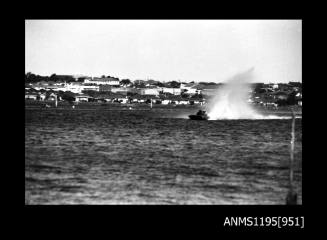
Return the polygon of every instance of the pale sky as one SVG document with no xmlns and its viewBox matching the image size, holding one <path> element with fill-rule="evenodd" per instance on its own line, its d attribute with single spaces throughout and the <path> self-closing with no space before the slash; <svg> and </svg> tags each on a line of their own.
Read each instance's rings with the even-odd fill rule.
<svg viewBox="0 0 327 240">
<path fill-rule="evenodd" d="M 108 75 L 120 78 L 139 79 L 153 79 L 161 81 L 179 80 L 187 82 L 191 81 L 222 82 L 233 75 L 253 67 L 256 77 L 255 81 L 269 83 L 296 81 L 302 81 L 302 20 L 297 20 L 25 20 L 25 72 L 32 72 L 39 75 L 64 74 L 84 74 L 90 76 Z"/>
</svg>

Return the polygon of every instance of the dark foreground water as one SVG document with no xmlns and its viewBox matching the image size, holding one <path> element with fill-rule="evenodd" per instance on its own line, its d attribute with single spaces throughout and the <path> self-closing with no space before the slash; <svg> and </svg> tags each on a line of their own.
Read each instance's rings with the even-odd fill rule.
<svg viewBox="0 0 327 240">
<path fill-rule="evenodd" d="M 284 204 L 288 188 L 288 168 L 289 160 L 291 120 L 236 120 L 214 121 L 194 121 L 175 117 L 181 115 L 180 111 L 165 109 L 139 110 L 71 109 L 27 109 L 25 115 L 25 204 L 32 204 Z M 295 184 L 298 195 L 298 203 L 302 204 L 302 119 L 296 119 L 295 172 Z"/>
</svg>

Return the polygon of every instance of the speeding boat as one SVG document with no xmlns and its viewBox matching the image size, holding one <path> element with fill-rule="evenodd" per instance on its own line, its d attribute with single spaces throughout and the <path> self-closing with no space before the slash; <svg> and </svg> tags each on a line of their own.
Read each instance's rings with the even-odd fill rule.
<svg viewBox="0 0 327 240">
<path fill-rule="evenodd" d="M 197 115 L 189 115 L 189 118 L 192 120 L 208 120 L 209 118 L 209 117 L 205 111 L 201 110 L 200 110 L 195 114 Z"/>
</svg>

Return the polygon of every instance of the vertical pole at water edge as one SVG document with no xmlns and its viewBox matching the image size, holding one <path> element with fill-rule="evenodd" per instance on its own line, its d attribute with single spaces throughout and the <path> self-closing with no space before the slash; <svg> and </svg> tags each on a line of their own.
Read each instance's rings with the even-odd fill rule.
<svg viewBox="0 0 327 240">
<path fill-rule="evenodd" d="M 295 135 L 295 114 L 293 110 L 292 111 L 292 123 L 291 142 L 290 156 L 289 169 L 289 191 L 286 198 L 286 204 L 289 205 L 296 205 L 297 203 L 297 195 L 293 188 L 293 177 L 294 171 L 293 167 L 294 157 L 294 153 Z"/>
<path fill-rule="evenodd" d="M 55 100 L 55 106 L 57 109 L 58 102 L 57 98 L 59 97 L 56 95 Z"/>
</svg>

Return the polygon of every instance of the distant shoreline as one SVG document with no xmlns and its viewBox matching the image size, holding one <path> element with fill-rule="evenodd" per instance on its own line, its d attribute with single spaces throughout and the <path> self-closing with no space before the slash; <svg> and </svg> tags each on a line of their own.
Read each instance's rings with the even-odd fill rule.
<svg viewBox="0 0 327 240">
<path fill-rule="evenodd" d="M 85 110 L 89 109 L 116 110 L 151 110 L 150 104 L 140 103 L 123 104 L 121 103 L 108 103 L 86 102 L 74 102 L 73 104 L 65 101 L 59 101 L 57 107 L 55 107 L 55 103 L 56 102 L 52 101 L 25 100 L 25 109 L 46 109 L 44 106 L 46 105 L 51 106 L 47 109 L 59 109 Z M 302 115 L 302 108 L 296 105 L 292 106 L 283 106 L 276 109 L 262 106 L 256 105 L 254 109 L 264 114 L 284 114 L 288 115 L 291 114 L 291 109 L 293 109 L 296 115 Z M 206 109 L 206 105 L 173 105 L 153 104 L 151 109 L 174 110 L 195 111 L 199 109 Z M 74 104 L 74 109 L 72 107 Z"/>
</svg>

